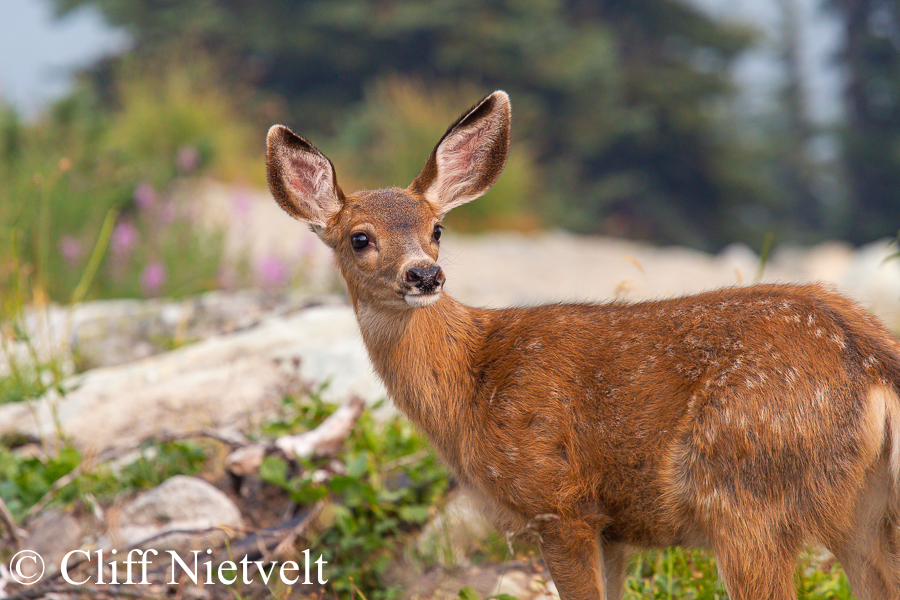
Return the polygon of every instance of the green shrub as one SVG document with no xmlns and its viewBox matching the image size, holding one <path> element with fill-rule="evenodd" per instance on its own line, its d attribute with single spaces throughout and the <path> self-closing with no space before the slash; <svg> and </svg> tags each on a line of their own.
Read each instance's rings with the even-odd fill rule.
<svg viewBox="0 0 900 600">
<path fill-rule="evenodd" d="M 386 585 L 383 577 L 390 564 L 395 560 L 407 534 L 424 524 L 447 489 L 447 472 L 428 448 L 424 439 L 406 419 L 395 418 L 383 424 L 376 424 L 368 410 L 360 418 L 339 457 L 347 469 L 323 482 L 314 475 L 320 466 L 314 461 L 304 461 L 299 475 L 290 475 L 288 466 L 283 459 L 272 456 L 266 458 L 260 471 L 263 480 L 282 488 L 300 505 L 306 506 L 326 498 L 331 499 L 323 519 L 327 526 L 304 543 L 329 564 L 329 591 L 342 598 L 361 592 L 369 600 L 397 598 L 401 590 Z M 297 412 L 276 424 L 270 432 L 284 432 L 313 428 L 332 410 L 313 393 L 308 402 L 287 401 L 297 407 Z"/>
</svg>

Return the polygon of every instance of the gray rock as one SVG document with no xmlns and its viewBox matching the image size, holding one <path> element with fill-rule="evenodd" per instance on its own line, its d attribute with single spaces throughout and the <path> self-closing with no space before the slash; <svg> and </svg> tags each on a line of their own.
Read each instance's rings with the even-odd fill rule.
<svg viewBox="0 0 900 600">
<path fill-rule="evenodd" d="M 83 530 L 81 524 L 71 514 L 59 512 L 54 509 L 47 509 L 32 522 L 28 524 L 29 536 L 23 541 L 22 548 L 26 548 L 39 554 L 43 559 L 47 573 L 57 572 L 65 554 L 81 547 L 82 543 Z"/>
<path fill-rule="evenodd" d="M 494 531 L 493 527 L 484 516 L 480 506 L 474 501 L 468 491 L 463 490 L 454 494 L 438 513 L 424 526 L 417 539 L 417 553 L 430 561 L 445 567 L 469 566 L 468 556 Z"/>
<path fill-rule="evenodd" d="M 118 365 L 168 351 L 176 347 L 252 327 L 267 319 L 286 315 L 310 305 L 335 305 L 344 303 L 341 298 L 334 296 L 312 297 L 304 294 L 258 290 L 245 290 L 234 292 L 215 291 L 179 300 L 163 299 L 140 300 L 130 299 L 97 301 L 70 306 L 52 305 L 41 311 L 26 311 L 23 324 L 35 349 L 42 360 L 58 357 L 73 358 L 81 370 L 98 367 Z M 21 355 L 26 356 L 28 348 L 22 348 Z"/>
<path fill-rule="evenodd" d="M 352 312 L 347 306 L 321 306 L 269 319 L 255 327 L 212 338 L 159 355 L 117 366 L 94 369 L 65 381 L 65 397 L 52 393 L 31 403 L 0 406 L 0 433 L 17 431 L 55 440 L 57 424 L 80 448 L 98 450 L 129 445 L 164 431 L 181 434 L 207 427 L 218 428 L 250 425 L 263 421 L 298 380 L 329 383 L 323 398 L 336 403 L 354 393 L 371 402 L 385 396 L 384 389 L 374 376 Z"/>
<path fill-rule="evenodd" d="M 225 494 L 210 484 L 198 478 L 179 475 L 167 480 L 155 488 L 141 494 L 117 511 L 109 511 L 107 531 L 97 542 L 97 547 L 105 549 L 139 547 L 145 549 L 154 549 L 161 553 L 171 550 L 184 557 L 192 550 L 214 549 L 241 530 L 243 523 L 239 509 Z"/>
</svg>

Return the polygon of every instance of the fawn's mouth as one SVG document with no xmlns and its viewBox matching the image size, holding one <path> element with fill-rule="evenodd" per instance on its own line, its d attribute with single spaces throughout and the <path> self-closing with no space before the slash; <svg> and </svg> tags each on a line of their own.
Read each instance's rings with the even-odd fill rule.
<svg viewBox="0 0 900 600">
<path fill-rule="evenodd" d="M 420 291 L 415 293 L 408 293 L 404 295 L 404 299 L 408 305 L 414 308 L 424 308 L 432 305 L 437 302 L 441 295 L 441 288 L 439 287 L 432 291 L 433 292 L 425 293 Z"/>
</svg>

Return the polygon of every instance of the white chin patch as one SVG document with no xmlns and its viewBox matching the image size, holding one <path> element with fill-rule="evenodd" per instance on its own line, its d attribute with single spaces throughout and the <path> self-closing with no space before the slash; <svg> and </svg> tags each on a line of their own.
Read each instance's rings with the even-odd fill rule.
<svg viewBox="0 0 900 600">
<path fill-rule="evenodd" d="M 404 298 L 408 305 L 414 308 L 424 308 L 433 305 L 440 297 L 440 291 L 429 294 L 406 294 Z"/>
</svg>

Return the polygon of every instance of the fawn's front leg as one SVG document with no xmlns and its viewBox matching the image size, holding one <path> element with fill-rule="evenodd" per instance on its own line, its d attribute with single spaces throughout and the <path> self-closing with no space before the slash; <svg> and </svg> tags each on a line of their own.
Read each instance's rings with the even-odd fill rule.
<svg viewBox="0 0 900 600">
<path fill-rule="evenodd" d="M 604 543 L 601 539 L 600 546 L 600 553 L 603 560 L 605 591 L 607 600 L 620 600 L 623 596 L 625 577 L 626 579 L 626 568 L 629 555 L 627 545 L 620 543 Z"/>
<path fill-rule="evenodd" d="M 598 544 L 596 533 L 584 523 L 572 524 L 562 524 L 557 522 L 541 530 L 540 548 L 544 561 L 559 592 L 561 600 L 606 600 L 604 567 L 605 561 L 602 555 L 602 547 Z M 614 598 L 617 591 L 611 590 Z"/>
</svg>

